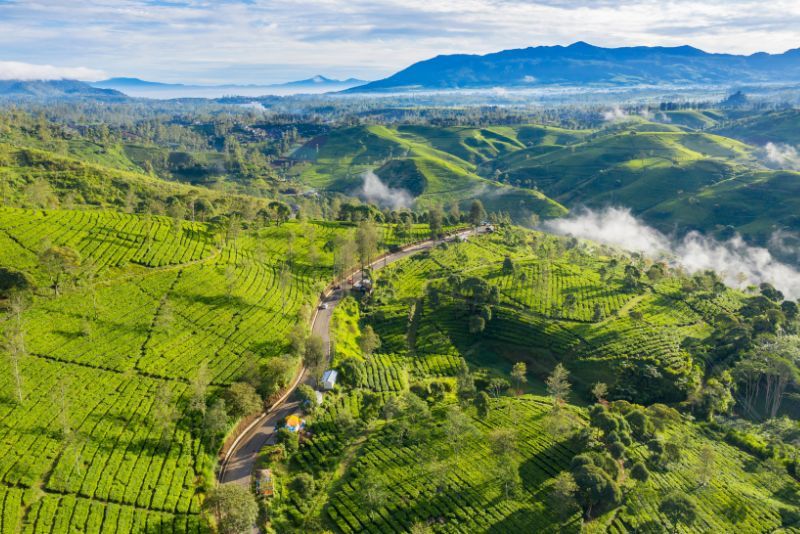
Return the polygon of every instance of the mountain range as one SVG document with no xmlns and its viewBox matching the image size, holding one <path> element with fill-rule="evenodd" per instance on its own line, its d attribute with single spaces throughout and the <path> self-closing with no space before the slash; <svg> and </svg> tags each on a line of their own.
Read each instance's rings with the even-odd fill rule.
<svg viewBox="0 0 800 534">
<path fill-rule="evenodd" d="M 346 90 L 350 93 L 383 92 L 418 90 L 474 89 L 498 87 L 529 88 L 550 85 L 600 84 L 605 85 L 718 85 L 723 84 L 791 82 L 800 81 L 800 49 L 793 49 L 781 54 L 758 53 L 747 56 L 741 55 L 708 53 L 690 46 L 668 47 L 638 47 L 604 48 L 581 42 L 577 42 L 568 46 L 542 46 L 509 50 L 483 55 L 441 55 L 412 65 L 387 78 Z"/>
<path fill-rule="evenodd" d="M 84 98 L 90 99 L 119 101 L 128 98 L 122 92 L 109 88 L 102 88 L 94 87 L 86 83 L 74 80 L 0 80 L 0 98 L 27 99 Z"/>
<path fill-rule="evenodd" d="M 216 98 L 227 95 L 252 96 L 260 96 L 270 94 L 318 93 L 340 91 L 367 83 L 363 80 L 352 78 L 341 80 L 333 79 L 319 75 L 306 79 L 278 84 L 251 84 L 241 85 L 237 84 L 207 85 L 177 84 L 148 81 L 137 78 L 127 77 L 118 77 L 91 83 L 94 88 L 112 89 L 136 97 L 167 98 L 193 97 Z"/>
</svg>

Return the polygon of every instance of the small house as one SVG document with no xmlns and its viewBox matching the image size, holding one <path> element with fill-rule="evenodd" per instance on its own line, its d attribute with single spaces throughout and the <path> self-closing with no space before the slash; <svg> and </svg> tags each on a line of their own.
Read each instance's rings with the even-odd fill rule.
<svg viewBox="0 0 800 534">
<path fill-rule="evenodd" d="M 323 374 L 322 381 L 322 388 L 327 391 L 331 390 L 335 387 L 338 375 L 337 371 L 333 370 L 328 370 Z"/>
<path fill-rule="evenodd" d="M 292 432 L 298 432 L 305 427 L 305 421 L 297 415 L 291 415 L 287 417 L 285 427 Z"/>
</svg>

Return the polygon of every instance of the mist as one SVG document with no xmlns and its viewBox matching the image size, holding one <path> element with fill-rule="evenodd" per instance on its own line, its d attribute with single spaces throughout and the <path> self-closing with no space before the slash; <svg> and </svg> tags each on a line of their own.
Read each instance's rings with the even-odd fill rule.
<svg viewBox="0 0 800 534">
<path fill-rule="evenodd" d="M 790 145 L 784 144 L 777 144 L 770 142 L 764 146 L 767 161 L 785 169 L 800 170 L 800 154 L 796 148 Z"/>
<path fill-rule="evenodd" d="M 412 196 L 405 189 L 400 189 L 392 188 L 383 183 L 380 178 L 372 171 L 366 171 L 363 175 L 363 180 L 361 188 L 358 192 L 358 196 L 367 201 L 378 205 L 382 207 L 388 207 L 392 209 L 407 208 L 411 207 L 414 201 Z"/>
<path fill-rule="evenodd" d="M 603 121 L 614 123 L 624 121 L 630 118 L 628 114 L 618 105 L 614 105 L 612 108 L 604 112 L 603 113 Z"/>
<path fill-rule="evenodd" d="M 800 273 L 793 267 L 775 259 L 768 249 L 749 245 L 738 235 L 723 242 L 692 231 L 681 239 L 671 238 L 634 217 L 628 209 L 611 207 L 601 210 L 584 210 L 567 218 L 548 221 L 543 225 L 546 229 L 558 234 L 575 236 L 641 253 L 656 259 L 664 258 L 683 267 L 686 271 L 693 273 L 708 270 L 715 270 L 729 286 L 743 289 L 748 286 L 768 282 L 784 293 L 787 298 L 796 299 L 800 296 Z"/>
</svg>

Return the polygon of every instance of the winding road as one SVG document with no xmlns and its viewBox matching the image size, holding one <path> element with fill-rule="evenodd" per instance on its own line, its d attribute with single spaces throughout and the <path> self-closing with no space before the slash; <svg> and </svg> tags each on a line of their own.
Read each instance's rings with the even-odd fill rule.
<svg viewBox="0 0 800 534">
<path fill-rule="evenodd" d="M 232 483 L 249 486 L 254 467 L 259 451 L 274 440 L 276 427 L 285 417 L 299 410 L 298 401 L 295 397 L 294 392 L 298 385 L 304 383 L 312 385 L 313 380 L 304 367 L 287 392 L 238 436 L 229 449 L 221 464 L 218 479 L 220 483 Z M 327 293 L 320 303 L 328 304 L 325 308 L 319 305 L 312 320 L 312 334 L 318 335 L 323 339 L 326 349 L 326 358 L 330 357 L 330 342 L 329 327 L 334 309 L 350 287 L 344 283 L 341 288 Z M 370 264 L 370 268 L 378 270 L 392 263 L 423 251 L 428 250 L 445 241 L 449 241 L 486 231 L 485 226 L 473 229 L 465 230 L 439 240 L 430 240 L 411 245 L 399 251 L 387 254 Z M 363 272 L 359 271 L 351 277 L 353 283 L 360 281 Z"/>
</svg>

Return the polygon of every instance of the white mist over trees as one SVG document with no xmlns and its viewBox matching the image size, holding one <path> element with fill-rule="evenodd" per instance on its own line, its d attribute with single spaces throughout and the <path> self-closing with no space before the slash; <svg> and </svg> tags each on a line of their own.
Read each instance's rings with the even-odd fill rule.
<svg viewBox="0 0 800 534">
<path fill-rule="evenodd" d="M 413 204 L 413 198 L 406 190 L 392 188 L 383 183 L 380 178 L 373 171 L 366 171 L 363 175 L 363 182 L 358 194 L 363 200 L 377 204 L 382 207 L 388 207 L 394 209 L 411 207 Z"/>
<path fill-rule="evenodd" d="M 789 298 L 796 299 L 800 296 L 800 273 L 794 268 L 775 259 L 767 248 L 750 246 L 738 235 L 722 243 L 697 232 L 690 232 L 680 240 L 673 240 L 657 230 L 641 222 L 626 208 L 609 207 L 602 210 L 586 209 L 570 217 L 546 222 L 544 226 L 549 230 L 559 234 L 570 235 L 620 247 L 635 252 L 640 252 L 652 257 L 668 257 L 692 273 L 710 269 L 719 273 L 728 285 L 741 288 L 766 282 L 772 284 Z"/>
</svg>

